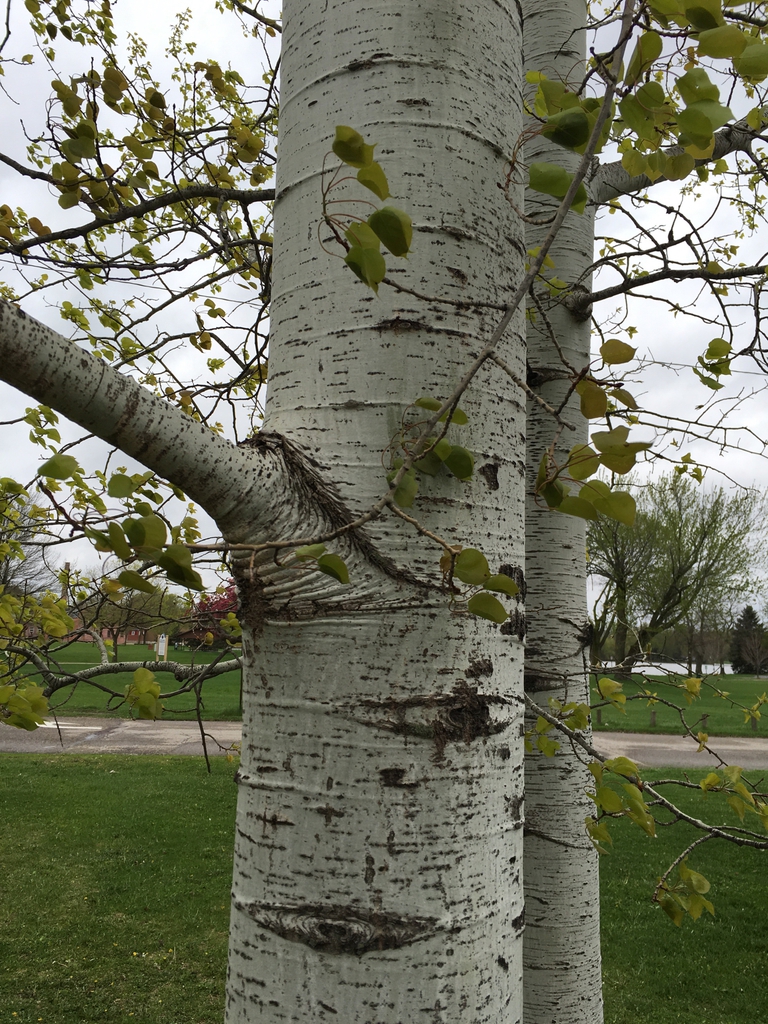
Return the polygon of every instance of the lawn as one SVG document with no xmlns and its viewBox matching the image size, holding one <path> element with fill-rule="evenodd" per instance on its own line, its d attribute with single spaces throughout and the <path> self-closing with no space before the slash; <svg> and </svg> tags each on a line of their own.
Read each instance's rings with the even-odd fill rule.
<svg viewBox="0 0 768 1024">
<path fill-rule="evenodd" d="M 649 676 L 645 682 L 636 674 L 631 682 L 624 682 L 623 691 L 628 697 L 640 692 L 641 688 L 648 688 L 662 698 L 684 706 L 687 720 L 695 732 L 705 731 L 714 736 L 768 736 L 768 704 L 763 707 L 763 716 L 757 723 L 757 730 L 753 729 L 751 722 L 746 722 L 740 709 L 731 707 L 730 701 L 714 695 L 707 682 L 730 694 L 733 699 L 748 706 L 754 704 L 758 697 L 768 690 L 768 678 L 741 675 L 709 676 L 701 686 L 701 696 L 688 706 L 681 690 L 669 684 L 668 677 Z M 649 707 L 648 700 L 643 699 L 627 700 L 624 713 L 611 707 L 601 708 L 601 723 L 593 711 L 593 728 L 603 730 L 680 734 L 682 729 L 678 713 L 664 705 L 657 703 Z M 593 679 L 592 704 L 598 703 L 601 699 Z M 682 675 L 675 677 L 679 683 L 687 677 Z M 701 721 L 704 715 L 708 716 L 705 726 Z M 651 713 L 655 711 L 655 725 Z"/>
<path fill-rule="evenodd" d="M 76 1024 L 99 1021 L 124 1024 L 222 1024 L 235 799 L 234 766 L 225 759 L 213 758 L 210 776 L 202 760 L 192 758 L 58 755 L 53 757 L 4 754 L 0 804 L 3 818 L 2 887 L 0 910 L 0 1024 Z"/>
<path fill-rule="evenodd" d="M 123 717 L 131 715 L 126 703 L 108 705 L 108 695 L 85 682 L 72 687 L 66 687 L 56 692 L 51 700 L 51 706 L 62 716 L 116 714 Z M 203 706 L 202 717 L 207 720 L 239 720 L 241 716 L 239 703 L 240 691 L 240 670 L 226 673 L 206 680 L 203 686 Z M 74 643 L 56 655 L 63 671 L 69 670 L 76 671 L 97 663 L 99 659 L 97 648 L 92 643 Z M 185 695 L 165 701 L 165 719 L 191 719 L 195 717 L 193 696 Z M 220 652 L 205 651 L 175 650 L 171 648 L 167 659 L 187 665 L 193 662 L 197 665 L 209 664 Z M 151 669 L 155 654 L 145 645 L 122 645 L 118 647 L 119 661 L 146 661 Z M 121 693 L 132 680 L 132 672 L 102 677 L 104 683 Z M 177 685 L 175 678 L 167 674 L 159 674 L 157 678 L 164 692 L 174 690 Z M 235 656 L 225 651 L 224 660 Z M 32 677 L 39 681 L 39 675 L 33 673 Z"/>
<path fill-rule="evenodd" d="M 0 904 L 0 1024 L 78 1024 L 82 1021 L 130 1024 L 216 1024 L 222 1021 L 235 791 L 232 765 L 215 758 L 211 777 L 200 759 L 163 757 L 4 755 L 0 789 L 4 830 L 2 865 L 4 897 Z M 661 829 L 658 840 L 647 839 L 636 827 L 620 821 L 611 825 L 615 851 L 601 859 L 606 1024 L 752 1024 L 767 1017 L 764 966 L 768 937 L 767 854 L 711 843 L 695 851 L 690 864 L 711 880 L 716 916 L 676 927 L 648 899 L 657 877 L 684 846 L 691 829 Z M 688 793 L 686 806 L 716 814 L 722 798 Z M 647 777 L 672 776 L 662 770 Z"/>
</svg>

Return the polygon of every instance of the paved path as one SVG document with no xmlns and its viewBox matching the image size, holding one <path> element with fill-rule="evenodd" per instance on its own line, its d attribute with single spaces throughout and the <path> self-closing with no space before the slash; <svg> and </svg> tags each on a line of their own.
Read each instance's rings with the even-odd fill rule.
<svg viewBox="0 0 768 1024">
<path fill-rule="evenodd" d="M 202 747 L 198 725 L 196 721 L 136 720 L 117 718 L 76 717 L 58 720 L 58 728 L 54 722 L 48 722 L 31 733 L 0 724 L 0 752 L 67 753 L 169 754 L 202 755 Z M 239 722 L 205 722 L 208 754 L 223 754 L 232 743 L 241 741 L 241 726 Z"/>
<path fill-rule="evenodd" d="M 139 754 L 143 753 L 201 755 L 202 747 L 197 723 L 192 721 L 133 721 L 128 719 L 79 717 L 59 720 L 59 731 L 53 723 L 48 723 L 31 733 L 0 725 L 0 752 L 58 753 L 62 752 Z M 685 737 L 656 734 L 596 732 L 594 739 L 595 747 L 607 756 L 624 755 L 644 766 L 656 767 L 705 768 L 717 762 L 705 752 L 696 754 L 696 745 Z M 712 744 L 728 762 L 753 770 L 768 769 L 768 739 L 755 737 L 727 737 L 712 740 Z M 209 754 L 224 754 L 232 743 L 241 741 L 240 722 L 206 722 Z"/>
</svg>

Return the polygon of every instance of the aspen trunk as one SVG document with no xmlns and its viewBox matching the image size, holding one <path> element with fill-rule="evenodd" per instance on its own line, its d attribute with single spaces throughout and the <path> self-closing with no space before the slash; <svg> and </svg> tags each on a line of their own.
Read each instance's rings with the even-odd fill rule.
<svg viewBox="0 0 768 1024">
<path fill-rule="evenodd" d="M 513 1024 L 521 1019 L 522 852 L 521 613 L 503 629 L 466 614 L 439 589 L 438 549 L 393 515 L 366 528 L 365 541 L 339 547 L 350 567 L 351 585 L 283 572 L 253 580 L 240 568 L 247 634 L 244 727 L 233 897 L 227 1022 L 327 1021 L 398 1024 L 426 1017 L 439 1022 Z M 520 22 L 516 4 L 484 0 L 446 5 L 415 1 L 362 3 L 291 0 L 285 10 L 269 394 L 264 431 L 288 439 L 307 459 L 304 513 L 324 524 L 334 500 L 355 515 L 385 489 L 382 460 L 408 406 L 422 394 L 445 398 L 491 332 L 499 314 L 438 302 L 438 298 L 499 301 L 522 273 L 520 224 L 499 190 L 506 156 L 520 129 Z M 522 401 L 512 385 L 487 370 L 461 402 L 470 419 L 459 436 L 476 457 L 476 475 L 468 485 L 445 477 L 423 478 L 413 514 L 451 542 L 482 548 L 492 567 L 522 576 Z M 408 262 L 388 260 L 390 277 L 435 299 L 422 299 L 381 286 L 377 298 L 317 243 L 323 164 L 336 124 L 349 124 L 375 144 L 395 198 L 414 218 L 414 241 Z M 503 351 L 522 373 L 521 319 L 511 326 Z M 359 200 L 362 189 L 354 183 L 341 195 Z M 335 482 L 325 495 L 315 480 Z"/>
<path fill-rule="evenodd" d="M 535 750 L 525 755 L 526 782 L 524 991 L 526 1024 L 601 1024 L 602 1006 L 597 855 L 585 832 L 584 821 L 592 806 L 584 794 L 592 779 L 580 758 L 560 736 L 561 750 L 551 759 Z M 528 630 L 525 664 L 525 692 L 546 707 L 548 699 L 590 703 L 584 651 L 588 643 L 584 520 L 552 511 L 532 494 L 541 457 L 552 443 L 556 427 L 553 417 L 530 400 L 527 415 L 528 483 L 526 522 L 526 559 Z M 525 67 L 578 88 L 585 67 L 585 4 L 570 1 L 544 5 L 523 0 Z M 588 317 L 575 318 L 562 303 L 546 302 L 546 319 L 530 305 L 527 336 L 529 384 L 551 405 L 557 408 L 567 393 L 567 371 L 551 338 L 553 332 L 568 363 L 578 371 L 590 361 L 590 322 Z M 585 275 L 593 259 L 594 207 L 589 206 L 583 216 L 569 215 L 550 252 L 555 267 L 549 273 L 577 288 L 591 286 Z M 579 158 L 539 135 L 526 145 L 525 161 L 543 160 L 574 170 Z M 558 461 L 565 462 L 570 446 L 587 441 L 587 429 L 576 403 L 570 402 L 565 416 L 577 429 L 564 431 L 557 452 Z M 539 219 L 557 204 L 529 192 L 525 212 Z M 548 228 L 526 225 L 526 247 L 538 247 Z"/>
</svg>

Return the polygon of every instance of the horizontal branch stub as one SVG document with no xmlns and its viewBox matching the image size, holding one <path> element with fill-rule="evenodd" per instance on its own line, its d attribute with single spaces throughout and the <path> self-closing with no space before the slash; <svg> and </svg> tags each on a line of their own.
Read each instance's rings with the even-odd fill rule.
<svg viewBox="0 0 768 1024">
<path fill-rule="evenodd" d="M 327 954 L 361 956 L 368 952 L 395 949 L 429 938 L 442 930 L 459 931 L 458 927 L 447 928 L 436 918 L 409 916 L 338 905 L 304 904 L 293 907 L 234 899 L 233 906 L 263 927 L 288 941 L 297 942 Z"/>
</svg>

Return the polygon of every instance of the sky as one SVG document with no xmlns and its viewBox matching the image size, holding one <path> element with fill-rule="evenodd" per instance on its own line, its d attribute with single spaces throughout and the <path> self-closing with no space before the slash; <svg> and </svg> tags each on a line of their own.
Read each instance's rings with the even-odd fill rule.
<svg viewBox="0 0 768 1024">
<path fill-rule="evenodd" d="M 631 339 L 622 329 L 613 333 L 636 346 L 643 368 L 629 364 L 625 385 L 636 397 L 662 413 L 681 418 L 699 417 L 704 424 L 716 424 L 730 407 L 731 447 L 712 442 L 685 440 L 677 453 L 662 443 L 656 449 L 671 455 L 688 453 L 708 469 L 705 486 L 719 484 L 767 487 L 768 463 L 760 450 L 767 432 L 765 378 L 755 365 L 744 359 L 711 405 L 712 394 L 698 382 L 690 367 L 712 338 L 722 336 L 721 327 L 674 314 L 657 302 L 632 300 L 623 328 L 630 324 L 638 330 Z M 194 0 L 191 38 L 201 41 L 197 56 L 244 69 L 253 62 L 254 44 L 243 37 L 231 18 L 213 11 L 211 0 Z M 49 76 L 39 67 L 10 70 L 4 81 L 8 92 L 18 101 L 16 118 L 5 119 L 4 151 L 22 153 L 24 129 L 32 133 L 40 124 L 40 110 L 49 93 Z M 44 455 L 26 442 L 27 427 L 4 427 L 0 439 L 0 476 L 11 476 L 27 484 Z M 151 25 L 145 29 L 154 67 L 162 67 L 164 45 L 178 5 L 172 0 L 153 0 Z M 695 287 L 668 284 L 664 292 L 675 301 L 687 293 L 700 319 L 716 319 L 719 311 L 711 299 L 703 294 L 697 297 Z M 6 422 L 20 416 L 32 402 L 0 383 L 0 421 Z M 135 25 L 140 33 L 146 21 L 146 6 L 139 0 L 119 0 L 116 8 L 121 24 Z M 68 326 L 40 295 L 24 306 L 30 313 L 66 335 Z M 4 203 L 24 203 L 24 190 L 13 173 L 0 166 L 0 194 Z M 749 263 L 768 259 L 760 235 L 743 240 L 740 258 Z M 734 212 L 725 207 L 712 222 L 718 232 L 730 237 L 734 227 Z M 84 447 L 81 462 L 97 466 L 106 446 L 92 440 Z M 652 190 L 654 199 L 675 204 L 679 186 L 665 183 Z M 78 544 L 71 557 L 80 564 L 93 564 L 94 554 L 88 545 Z M 637 212 L 640 222 L 657 224 L 665 219 L 657 209 Z M 745 344 L 751 331 L 748 316 L 736 333 L 735 348 Z M 597 229 L 613 234 L 618 219 L 604 214 Z M 640 468 L 639 475 L 669 470 L 669 463 L 661 461 Z M 691 198 L 686 208 L 699 217 L 707 198 Z M 652 439 L 653 431 L 640 425 L 634 428 L 633 439 Z M 67 441 L 79 436 L 78 430 L 62 423 L 62 434 Z M 62 223 L 61 212 L 51 196 L 51 217 Z M 605 302 L 606 316 L 621 305 L 621 299 Z M 265 4 L 261 8 L 272 17 L 278 14 L 278 4 Z M 595 282 L 596 288 L 610 284 L 615 279 L 605 275 Z M 15 30 L 20 40 L 26 27 L 22 18 Z M 213 534 L 216 528 L 208 520 L 204 532 Z M 722 431 L 711 433 L 716 442 L 722 439 Z M 16 53 L 32 48 L 20 43 Z M 118 461 L 136 470 L 123 456 Z"/>
</svg>

